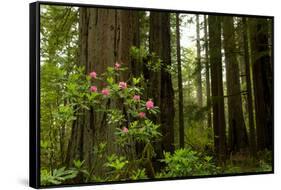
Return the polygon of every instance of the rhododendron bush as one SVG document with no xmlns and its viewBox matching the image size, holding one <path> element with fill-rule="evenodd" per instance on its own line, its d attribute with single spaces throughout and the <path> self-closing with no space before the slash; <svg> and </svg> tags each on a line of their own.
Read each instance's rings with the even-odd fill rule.
<svg viewBox="0 0 281 190">
<path fill-rule="evenodd" d="M 90 78 L 86 77 L 90 86 L 89 94 L 87 96 L 89 99 L 89 106 L 94 106 L 94 110 L 99 110 L 99 105 L 108 100 L 109 99 L 112 101 L 118 101 L 122 100 L 123 106 L 125 107 L 126 113 L 122 113 L 118 107 L 114 107 L 109 110 L 102 110 L 106 112 L 109 112 L 107 122 L 110 124 L 117 124 L 116 133 L 117 139 L 121 146 L 123 146 L 131 140 L 134 142 L 142 142 L 149 143 L 155 140 L 161 136 L 159 129 L 159 125 L 154 124 L 149 118 L 149 115 L 151 115 L 159 113 L 159 107 L 155 106 L 153 100 L 149 98 L 145 100 L 142 96 L 143 87 L 141 86 L 142 78 L 132 78 L 132 80 L 124 81 L 117 80 L 122 74 L 127 69 L 121 65 L 123 64 L 117 62 L 113 67 L 108 67 L 106 73 L 98 73 L 93 71 L 89 74 Z M 99 82 L 103 82 L 106 81 L 107 83 L 101 87 L 99 91 L 97 86 Z M 126 123 L 129 126 L 122 126 Z"/>
<path fill-rule="evenodd" d="M 149 117 L 159 113 L 159 107 L 153 103 L 153 99 L 146 97 L 143 94 L 144 89 L 143 85 L 143 77 L 133 77 L 126 81 L 119 80 L 127 68 L 122 65 L 124 64 L 116 62 L 113 67 L 108 67 L 104 73 L 99 73 L 95 71 L 85 74 L 85 69 L 82 67 L 75 67 L 72 73 L 66 77 L 62 77 L 60 82 L 64 81 L 65 85 L 61 89 L 64 93 L 64 98 L 68 99 L 68 105 L 61 104 L 58 111 L 55 115 L 57 121 L 61 123 L 74 121 L 78 119 L 79 115 L 75 116 L 80 111 L 93 109 L 97 113 L 106 113 L 107 117 L 106 120 L 107 124 L 115 126 L 115 140 L 124 150 L 133 144 L 138 143 L 143 143 L 144 145 L 141 155 L 151 154 L 153 151 L 153 143 L 157 142 L 161 136 L 159 125 L 154 123 Z M 125 172 L 124 168 L 133 165 L 144 160 L 151 162 L 152 156 L 146 157 L 148 156 L 135 156 L 135 162 L 123 161 L 127 158 L 115 155 L 111 155 L 111 157 L 108 157 L 108 161 L 105 166 L 109 168 L 114 169 L 117 176 L 107 180 L 121 179 L 121 175 L 124 178 L 130 178 L 130 176 L 145 178 L 145 168 L 137 168 L 128 173 Z M 116 102 L 115 106 L 111 106 L 110 109 L 105 109 L 104 105 L 110 100 L 112 102 Z M 122 166 L 114 166 L 113 159 L 118 160 Z M 76 177 L 78 174 L 76 170 L 72 170 L 75 172 L 70 177 Z M 97 179 L 98 176 L 92 175 L 91 178 Z M 122 102 L 122 107 L 118 106 L 118 102 Z M 45 183 L 48 183 L 49 178 L 46 179 Z"/>
</svg>

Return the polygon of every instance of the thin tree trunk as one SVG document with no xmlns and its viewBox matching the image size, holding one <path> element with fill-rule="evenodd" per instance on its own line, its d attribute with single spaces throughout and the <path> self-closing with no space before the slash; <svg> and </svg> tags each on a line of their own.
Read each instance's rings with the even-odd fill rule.
<svg viewBox="0 0 281 190">
<path fill-rule="evenodd" d="M 196 41 L 197 41 L 196 45 L 197 49 L 197 66 L 196 70 L 197 74 L 196 76 L 197 76 L 196 82 L 197 80 L 197 95 L 198 105 L 201 106 L 203 105 L 202 100 L 203 99 L 202 94 L 202 84 L 201 69 L 201 53 L 200 36 L 200 30 L 199 15 L 196 15 L 196 32 L 197 36 Z"/>
<path fill-rule="evenodd" d="M 178 78 L 179 102 L 178 100 L 179 112 L 179 134 L 180 148 L 184 148 L 184 125 L 183 108 L 183 94 L 182 79 L 181 64 L 181 60 L 180 43 L 180 32 L 179 15 L 177 12 L 176 17 L 176 31 L 177 49 L 177 62 Z"/>
<path fill-rule="evenodd" d="M 208 112 L 207 121 L 207 125 L 208 127 L 212 127 L 211 116 L 211 107 L 210 109 L 211 104 L 210 95 L 211 97 L 210 88 L 210 77 L 209 60 L 209 43 L 208 39 L 207 24 L 208 26 L 206 15 L 204 15 L 204 32 L 205 50 L 205 58 L 206 76 L 206 94 L 207 104 Z"/>
<path fill-rule="evenodd" d="M 247 89 L 246 85 L 247 87 L 246 70 L 246 66 L 244 52 L 244 41 L 243 34 L 244 36 L 243 29 L 243 23 L 242 18 L 234 18 L 234 22 L 235 20 L 237 23 L 236 29 L 235 32 L 235 43 L 237 47 L 237 59 L 239 64 L 240 77 L 240 81 L 241 85 L 240 86 L 242 91 Z M 248 116 L 247 112 L 248 100 L 246 96 L 241 96 L 242 100 L 242 106 L 244 117 L 245 118 L 249 117 Z M 246 123 L 246 120 L 245 121 Z"/>
<path fill-rule="evenodd" d="M 64 124 L 60 127 L 59 131 L 60 129 L 60 139 L 59 137 L 60 141 L 60 154 L 61 164 L 63 164 L 65 160 L 65 147 L 64 149 L 65 145 L 64 147 L 65 141 L 65 126 Z"/>
<path fill-rule="evenodd" d="M 213 118 L 214 140 L 214 144 L 215 152 L 217 156 L 218 164 L 223 165 L 226 159 L 226 134 L 224 106 L 223 90 L 222 73 L 222 69 L 221 38 L 221 21 L 220 16 L 209 16 L 209 38 L 210 54 L 211 76 L 212 103 L 213 113 Z"/>
<path fill-rule="evenodd" d="M 250 70 L 249 48 L 248 43 L 249 45 L 248 34 L 248 25 L 247 21 L 245 17 L 242 18 L 243 26 L 243 34 L 244 48 L 244 52 L 245 72 L 246 76 L 247 94 L 247 108 L 248 112 L 249 128 L 250 129 L 249 132 L 250 137 L 249 139 L 250 144 L 250 148 L 252 156 L 256 157 L 256 132 L 255 132 L 253 108 L 252 89 L 251 79 Z"/>
</svg>

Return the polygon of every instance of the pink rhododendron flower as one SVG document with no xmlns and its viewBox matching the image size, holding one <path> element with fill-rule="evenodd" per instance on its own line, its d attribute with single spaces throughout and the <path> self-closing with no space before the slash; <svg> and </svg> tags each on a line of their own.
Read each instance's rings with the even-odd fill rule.
<svg viewBox="0 0 281 190">
<path fill-rule="evenodd" d="M 109 89 L 103 89 L 101 92 L 103 95 L 108 96 L 109 94 Z"/>
<path fill-rule="evenodd" d="M 147 115 L 143 112 L 141 112 L 138 114 L 140 118 L 143 118 Z"/>
<path fill-rule="evenodd" d="M 119 82 L 119 86 L 122 90 L 123 89 L 127 88 L 127 83 L 125 82 Z"/>
<path fill-rule="evenodd" d="M 140 96 L 138 95 L 134 95 L 133 99 L 136 101 L 140 101 Z"/>
<path fill-rule="evenodd" d="M 115 64 L 115 69 L 118 70 L 121 66 L 121 64 L 117 62 Z"/>
<path fill-rule="evenodd" d="M 95 73 L 94 71 L 90 73 L 90 77 L 95 78 L 95 80 L 97 76 L 96 71 Z"/>
<path fill-rule="evenodd" d="M 129 130 L 127 129 L 129 128 L 123 127 L 122 130 L 124 133 L 128 133 Z"/>
<path fill-rule="evenodd" d="M 95 86 L 91 86 L 90 89 L 91 92 L 97 92 L 97 87 Z"/>
<path fill-rule="evenodd" d="M 146 107 L 149 111 L 149 109 L 153 109 L 154 108 L 154 104 L 152 100 L 150 98 L 146 103 Z"/>
</svg>

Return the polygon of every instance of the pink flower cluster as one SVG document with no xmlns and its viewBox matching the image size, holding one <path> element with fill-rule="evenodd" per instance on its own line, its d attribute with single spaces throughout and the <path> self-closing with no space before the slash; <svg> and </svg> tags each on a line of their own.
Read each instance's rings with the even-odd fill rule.
<svg viewBox="0 0 281 190">
<path fill-rule="evenodd" d="M 146 103 L 146 108 L 149 110 L 154 108 L 154 103 L 150 98 Z"/>
<path fill-rule="evenodd" d="M 145 118 L 146 114 L 143 112 L 141 112 L 137 115 L 141 118 Z"/>
<path fill-rule="evenodd" d="M 103 89 L 101 92 L 103 95 L 108 96 L 110 93 L 109 89 Z"/>
<path fill-rule="evenodd" d="M 114 66 L 115 70 L 119 70 L 119 69 L 121 66 L 121 64 L 117 62 L 116 62 Z"/>
<path fill-rule="evenodd" d="M 96 80 L 97 76 L 97 75 L 95 71 L 92 71 L 90 74 L 91 79 L 92 78 L 95 78 Z"/>
<path fill-rule="evenodd" d="M 147 110 L 153 109 L 154 107 L 154 102 L 150 99 L 146 102 L 146 106 Z M 134 95 L 133 98 L 134 101 L 140 101 L 141 98 L 140 95 Z M 145 118 L 146 116 L 145 112 L 139 112 L 138 114 L 139 118 Z"/>
<path fill-rule="evenodd" d="M 140 96 L 138 95 L 134 95 L 133 100 L 136 101 L 140 101 Z"/>
<path fill-rule="evenodd" d="M 101 92 L 104 96 L 108 96 L 110 94 L 110 90 L 105 88 L 105 90 L 104 88 Z M 97 77 L 97 73 L 94 71 L 92 71 L 89 75 L 91 76 L 89 77 L 96 79 Z M 90 89 L 91 92 L 98 92 L 98 90 L 97 86 L 91 86 Z M 103 86 L 107 85 L 105 84 L 107 83 L 102 83 Z"/>
<path fill-rule="evenodd" d="M 124 133 L 128 133 L 129 130 L 127 129 L 129 128 L 123 127 L 122 130 Z"/>
<path fill-rule="evenodd" d="M 97 87 L 95 86 L 91 86 L 90 89 L 91 92 L 97 92 Z"/>
<path fill-rule="evenodd" d="M 147 110 L 153 109 L 154 107 L 154 103 L 151 98 L 146 102 L 146 106 Z M 106 88 L 104 88 L 103 90 L 102 88 L 101 94 L 105 95 L 103 96 L 108 96 L 110 94 L 110 90 Z M 123 81 L 119 82 L 119 88 L 122 89 L 126 89 L 127 87 L 127 83 Z M 142 119 L 146 117 L 146 113 L 144 112 L 139 112 L 138 115 L 138 117 Z M 91 76 L 89 77 L 96 79 L 97 77 L 97 73 L 94 71 L 92 71 L 89 75 Z M 134 95 L 133 98 L 134 101 L 139 102 L 141 98 L 140 95 Z M 91 86 L 90 89 L 91 92 L 98 92 L 98 90 L 97 86 Z M 115 69 L 118 70 L 121 66 L 121 64 L 117 62 L 115 64 Z M 122 130 L 124 133 L 128 133 L 128 128 L 124 127 L 123 126 Z M 106 83 L 102 83 L 103 86 L 106 86 Z"/>
<path fill-rule="evenodd" d="M 125 82 L 119 82 L 119 88 L 124 89 L 128 88 L 127 87 L 127 83 Z"/>
</svg>

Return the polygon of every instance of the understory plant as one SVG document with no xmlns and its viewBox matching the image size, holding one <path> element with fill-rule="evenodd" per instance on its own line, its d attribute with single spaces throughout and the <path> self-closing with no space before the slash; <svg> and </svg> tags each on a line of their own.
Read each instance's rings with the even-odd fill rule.
<svg viewBox="0 0 281 190">
<path fill-rule="evenodd" d="M 87 170 L 83 167 L 84 161 L 76 160 L 74 160 L 73 163 L 74 166 L 72 168 L 68 169 L 66 167 L 62 167 L 57 169 L 55 169 L 52 171 L 50 171 L 46 169 L 42 169 L 40 173 L 41 181 L 41 185 L 44 186 L 54 184 L 54 185 L 58 185 L 69 180 L 73 180 L 74 179 L 81 174 L 85 175 L 88 179 L 89 178 L 89 174 Z"/>
<path fill-rule="evenodd" d="M 178 149 L 172 154 L 169 152 L 165 152 L 164 155 L 164 159 L 161 160 L 166 164 L 166 166 L 162 173 L 157 176 L 159 177 L 185 177 L 189 176 L 206 175 L 212 175 L 216 174 L 219 169 L 215 164 L 212 157 L 208 156 L 204 156 L 200 154 L 200 153 L 189 148 L 185 149 Z"/>
</svg>

